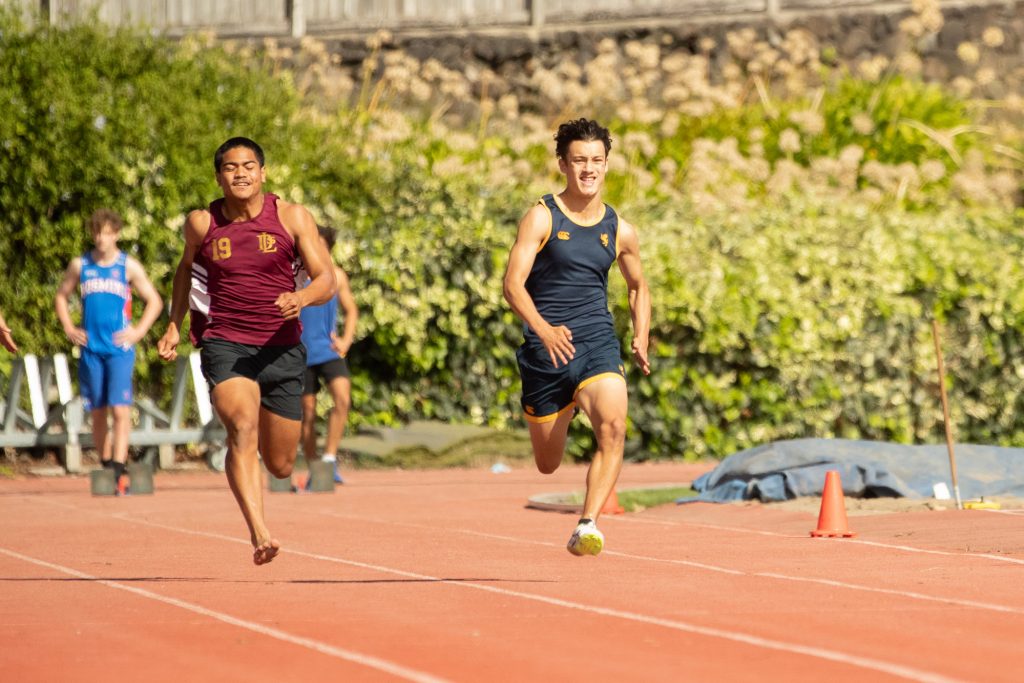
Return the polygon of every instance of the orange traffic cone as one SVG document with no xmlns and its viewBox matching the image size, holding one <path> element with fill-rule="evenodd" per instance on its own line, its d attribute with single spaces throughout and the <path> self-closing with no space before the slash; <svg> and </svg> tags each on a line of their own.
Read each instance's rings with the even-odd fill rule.
<svg viewBox="0 0 1024 683">
<path fill-rule="evenodd" d="M 817 528 L 809 533 L 813 537 L 852 537 L 856 534 L 848 529 L 848 523 L 839 471 L 828 471 L 826 475 Z"/>
<path fill-rule="evenodd" d="M 625 510 L 619 503 L 616 491 L 613 489 L 606 500 L 601 510 L 601 514 L 621 514 L 625 512 Z"/>
</svg>

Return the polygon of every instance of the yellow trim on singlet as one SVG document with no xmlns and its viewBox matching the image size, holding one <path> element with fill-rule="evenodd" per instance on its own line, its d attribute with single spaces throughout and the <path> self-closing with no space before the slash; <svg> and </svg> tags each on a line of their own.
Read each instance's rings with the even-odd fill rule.
<svg viewBox="0 0 1024 683">
<path fill-rule="evenodd" d="M 546 203 L 543 198 L 538 200 L 538 204 L 542 205 L 547 210 L 549 219 L 549 226 L 547 235 L 536 250 L 538 254 L 550 239 L 553 228 L 553 218 L 550 207 Z"/>
<path fill-rule="evenodd" d="M 602 206 L 603 210 L 598 218 L 591 223 L 587 224 L 577 222 L 571 217 L 567 208 L 562 202 L 557 195 L 552 194 L 553 200 L 566 218 L 568 220 L 576 226 L 585 228 L 595 226 L 603 220 L 607 214 L 608 208 L 606 204 L 602 202 Z"/>
<path fill-rule="evenodd" d="M 601 379 L 609 377 L 615 377 L 620 379 L 625 383 L 625 378 L 620 374 L 616 372 L 605 372 L 590 377 L 582 381 L 577 387 L 573 395 L 574 399 L 585 387 Z"/>
<path fill-rule="evenodd" d="M 533 416 L 528 414 L 524 414 L 525 419 L 529 422 L 537 424 L 550 422 L 557 419 L 567 411 L 575 408 L 575 402 L 570 402 L 567 406 L 552 414 L 541 416 Z"/>
</svg>

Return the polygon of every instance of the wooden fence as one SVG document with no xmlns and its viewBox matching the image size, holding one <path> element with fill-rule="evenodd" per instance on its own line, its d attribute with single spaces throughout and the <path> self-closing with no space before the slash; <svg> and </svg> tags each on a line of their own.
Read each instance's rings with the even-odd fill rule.
<svg viewBox="0 0 1024 683">
<path fill-rule="evenodd" d="M 702 18 L 718 15 L 777 18 L 785 14 L 811 11 L 862 8 L 909 9 L 910 0 L 589 0 L 583 4 L 577 0 L 0 0 L 0 5 L 22 6 L 27 15 L 34 11 L 52 24 L 65 24 L 95 12 L 102 21 L 117 25 L 135 23 L 172 36 L 206 28 L 222 35 L 290 35 L 294 37 L 376 29 L 465 28 L 492 26 L 541 26 L 607 20 L 661 17 Z M 964 4 L 948 1 L 941 4 Z"/>
</svg>

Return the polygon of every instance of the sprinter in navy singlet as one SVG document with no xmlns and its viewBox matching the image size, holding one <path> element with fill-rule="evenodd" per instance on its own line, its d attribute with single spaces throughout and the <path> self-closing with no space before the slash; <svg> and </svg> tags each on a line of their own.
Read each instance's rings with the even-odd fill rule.
<svg viewBox="0 0 1024 683">
<path fill-rule="evenodd" d="M 79 370 L 80 393 L 85 409 L 91 412 L 94 445 L 100 456 L 102 466 L 114 470 L 119 492 L 125 493 L 124 471 L 128 455 L 128 440 L 131 428 L 130 411 L 133 400 L 132 379 L 135 357 L 134 345 L 144 336 L 161 311 L 162 300 L 139 262 L 118 249 L 117 242 L 122 226 L 120 215 L 102 208 L 94 213 L 88 222 L 95 248 L 70 262 L 55 298 L 56 313 L 69 339 L 80 347 Z M 82 319 L 80 328 L 71 321 L 67 299 L 78 286 L 82 302 Z M 137 326 L 132 325 L 132 290 L 133 286 L 145 302 L 145 309 Z M 113 430 L 108 432 L 108 412 L 113 414 Z"/>
<path fill-rule="evenodd" d="M 524 342 L 516 352 L 523 388 L 522 405 L 529 428 L 538 470 L 551 474 L 561 463 L 570 422 L 578 407 L 588 415 L 598 444 L 588 474 L 583 514 L 566 547 L 575 555 L 597 555 L 603 547 L 604 538 L 595 523 L 613 489 L 622 465 L 628 404 L 623 360 L 608 305 L 608 271 L 615 262 L 627 283 L 634 335 L 630 347 L 635 362 L 643 374 L 649 373 L 648 338 L 650 319 L 650 294 L 642 272 L 637 231 L 601 199 L 611 141 L 608 131 L 592 120 L 580 119 L 561 124 L 555 138 L 559 168 L 566 179 L 566 188 L 557 195 L 547 195 L 521 219 L 504 278 L 505 298 L 524 324 Z"/>
</svg>

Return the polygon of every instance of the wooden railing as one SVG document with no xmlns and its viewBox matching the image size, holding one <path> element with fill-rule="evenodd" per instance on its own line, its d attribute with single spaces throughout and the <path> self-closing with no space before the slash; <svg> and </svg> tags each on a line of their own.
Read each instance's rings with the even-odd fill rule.
<svg viewBox="0 0 1024 683">
<path fill-rule="evenodd" d="M 203 29 L 222 35 L 271 36 L 302 36 L 377 29 L 450 28 L 475 28 L 491 26 L 535 27 L 616 19 L 675 18 L 705 19 L 718 15 L 776 18 L 799 13 L 862 8 L 907 9 L 911 0 L 590 0 L 584 3 L 573 0 L 362 0 L 0 0 L 0 5 L 19 6 L 53 24 L 72 22 L 95 13 L 102 21 L 116 25 L 141 25 L 172 36 Z M 941 4 L 964 4 L 950 0 Z"/>
</svg>

